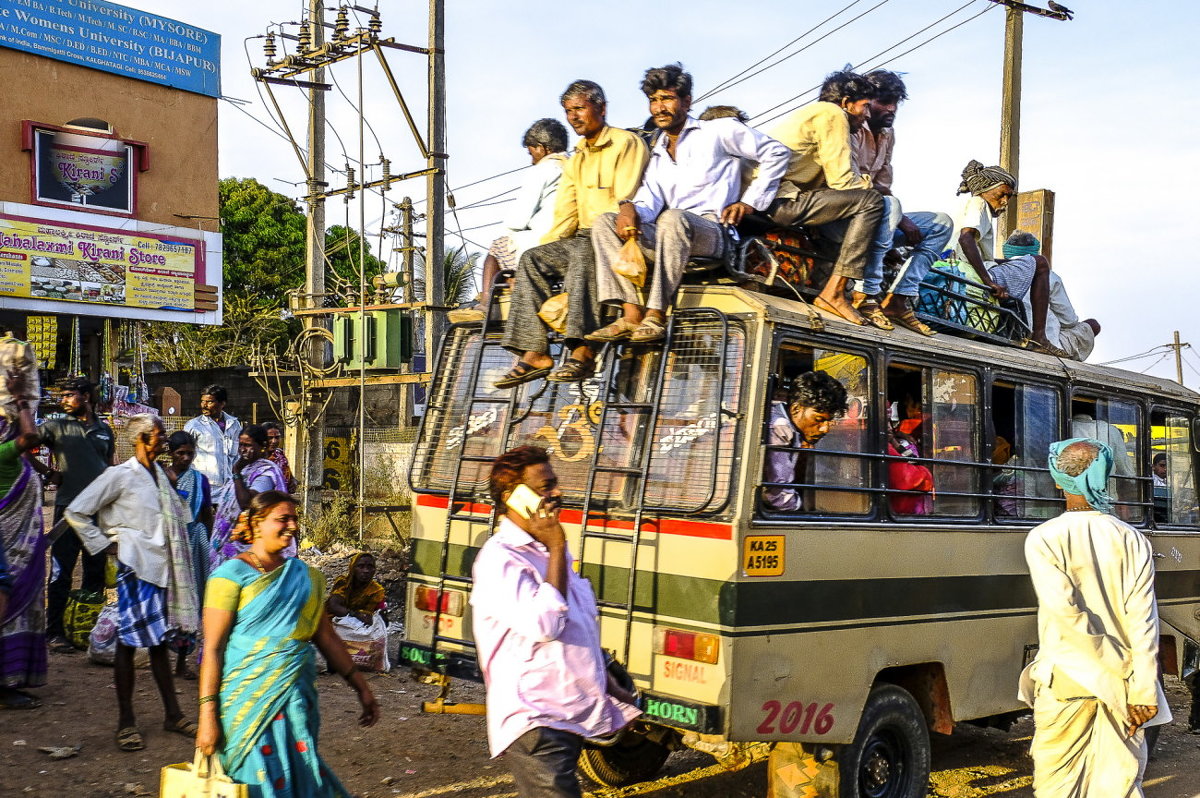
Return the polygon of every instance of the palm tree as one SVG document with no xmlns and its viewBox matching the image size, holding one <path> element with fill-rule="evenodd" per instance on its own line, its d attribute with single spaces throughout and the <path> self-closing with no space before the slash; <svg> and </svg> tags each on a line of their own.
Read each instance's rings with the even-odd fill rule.
<svg viewBox="0 0 1200 798">
<path fill-rule="evenodd" d="M 446 247 L 443 257 L 441 275 L 446 306 L 456 306 L 472 300 L 477 292 L 475 274 L 482 253 L 476 252 L 467 253 L 465 244 L 456 248 Z M 416 266 L 417 274 L 414 287 L 417 298 L 424 299 L 426 295 L 424 268 L 424 259 L 420 258 Z"/>
</svg>

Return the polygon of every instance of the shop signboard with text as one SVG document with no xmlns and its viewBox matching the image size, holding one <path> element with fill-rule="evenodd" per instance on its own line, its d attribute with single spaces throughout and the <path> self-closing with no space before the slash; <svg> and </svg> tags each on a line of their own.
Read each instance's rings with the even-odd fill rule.
<svg viewBox="0 0 1200 798">
<path fill-rule="evenodd" d="M 196 284 L 204 279 L 204 245 L 202 241 L 0 214 L 0 296 L 113 305 L 131 308 L 192 312 L 196 309 Z"/>
</svg>

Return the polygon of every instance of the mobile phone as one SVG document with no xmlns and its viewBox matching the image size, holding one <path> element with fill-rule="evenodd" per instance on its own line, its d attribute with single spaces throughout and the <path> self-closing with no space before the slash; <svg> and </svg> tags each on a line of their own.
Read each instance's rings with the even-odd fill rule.
<svg viewBox="0 0 1200 798">
<path fill-rule="evenodd" d="M 524 484 L 520 483 L 505 500 L 505 504 L 523 518 L 528 518 L 542 505 L 543 497 Z"/>
</svg>

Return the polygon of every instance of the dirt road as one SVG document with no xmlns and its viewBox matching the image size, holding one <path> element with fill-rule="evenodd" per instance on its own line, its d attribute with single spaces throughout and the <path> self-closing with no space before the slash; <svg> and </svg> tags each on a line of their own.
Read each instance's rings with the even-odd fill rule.
<svg viewBox="0 0 1200 798">
<path fill-rule="evenodd" d="M 132 754 L 119 752 L 114 746 L 115 706 L 111 669 L 89 664 L 82 653 L 51 656 L 50 685 L 38 691 L 45 705 L 37 711 L 0 713 L 0 796 L 29 796 L 33 798 L 124 798 L 156 795 L 160 767 L 190 759 L 192 749 L 187 739 L 161 731 L 161 711 L 147 671 L 139 671 L 136 704 L 148 749 Z M 369 679 L 382 704 L 383 720 L 371 731 L 356 727 L 357 706 L 352 693 L 338 677 L 321 676 L 322 754 L 350 789 L 363 798 L 497 798 L 514 795 L 512 781 L 503 765 L 487 759 L 483 717 L 422 715 L 419 704 L 435 695 L 435 688 L 413 682 L 404 670 L 373 676 Z M 1008 733 L 964 727 L 952 736 L 935 738 L 931 795 L 937 798 L 1030 797 L 1030 765 L 1025 753 L 1031 728 L 1027 720 Z M 765 793 L 765 767 L 761 762 L 735 773 L 722 772 L 707 755 L 684 751 L 671 757 L 660 781 L 619 790 L 592 789 L 592 798 L 623 798 L 634 795 L 661 798 L 758 798 Z M 1185 734 L 1186 692 L 1173 680 L 1169 690 L 1177 719 L 1162 735 L 1158 759 L 1151 763 L 1146 785 L 1147 798 L 1191 798 L 1200 794 L 1200 738 Z M 177 683 L 188 715 L 195 717 L 196 682 Z M 81 746 L 77 756 L 54 761 L 38 748 Z M 461 684 L 453 697 L 461 701 L 483 701 L 479 687 Z"/>
</svg>

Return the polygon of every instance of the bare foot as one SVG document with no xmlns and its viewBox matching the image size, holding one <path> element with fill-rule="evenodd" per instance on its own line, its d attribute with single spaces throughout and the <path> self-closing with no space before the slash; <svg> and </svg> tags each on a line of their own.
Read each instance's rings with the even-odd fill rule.
<svg viewBox="0 0 1200 798">
<path fill-rule="evenodd" d="M 827 294 L 823 291 L 814 301 L 815 306 L 825 311 L 833 313 L 854 324 L 862 326 L 869 322 L 860 314 L 844 296 Z"/>
</svg>

